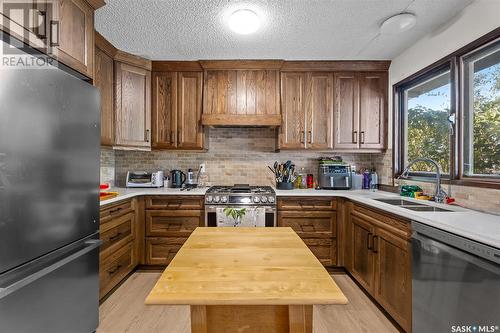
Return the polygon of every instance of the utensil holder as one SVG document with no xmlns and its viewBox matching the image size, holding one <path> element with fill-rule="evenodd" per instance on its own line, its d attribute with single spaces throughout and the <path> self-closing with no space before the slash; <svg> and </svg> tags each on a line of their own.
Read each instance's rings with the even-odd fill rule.
<svg viewBox="0 0 500 333">
<path fill-rule="evenodd" d="M 276 188 L 280 190 L 292 190 L 293 188 L 293 183 L 289 182 L 276 182 Z"/>
</svg>

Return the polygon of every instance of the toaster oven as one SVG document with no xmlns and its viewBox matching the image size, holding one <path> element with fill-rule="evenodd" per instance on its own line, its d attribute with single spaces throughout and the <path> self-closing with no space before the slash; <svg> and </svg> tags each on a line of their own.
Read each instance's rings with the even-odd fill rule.
<svg viewBox="0 0 500 333">
<path fill-rule="evenodd" d="M 148 172 L 142 171 L 128 171 L 127 174 L 126 183 L 126 187 L 133 188 L 156 188 L 163 187 L 164 175 L 163 171 Z"/>
</svg>

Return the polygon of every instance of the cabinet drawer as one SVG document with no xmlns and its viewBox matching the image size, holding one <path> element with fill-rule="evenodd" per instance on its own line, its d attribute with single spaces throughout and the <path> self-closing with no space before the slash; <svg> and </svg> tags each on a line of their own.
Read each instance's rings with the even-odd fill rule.
<svg viewBox="0 0 500 333">
<path fill-rule="evenodd" d="M 327 198 L 319 197 L 321 198 L 301 197 L 290 197 L 286 198 L 278 198 L 278 210 L 312 210 L 316 211 L 321 210 L 335 210 L 337 205 L 336 200 L 331 198 Z"/>
<path fill-rule="evenodd" d="M 100 260 L 100 268 L 99 272 L 100 286 L 100 299 L 104 296 L 126 276 L 134 268 L 136 261 L 134 252 L 133 243 L 129 242 L 128 244 L 116 251 L 116 252 L 105 258 Z"/>
<path fill-rule="evenodd" d="M 290 227 L 303 238 L 332 237 L 336 236 L 336 212 L 321 212 L 299 211 L 284 211 L 282 212 L 278 212 L 278 226 L 283 227 Z"/>
<path fill-rule="evenodd" d="M 134 210 L 133 204 L 133 200 L 128 200 L 113 204 L 105 207 L 100 210 L 100 221 L 101 229 L 103 224 L 107 223 L 114 219 L 131 212 Z"/>
<path fill-rule="evenodd" d="M 134 239 L 135 233 L 135 216 L 133 212 L 132 212 L 114 219 L 107 223 L 101 226 L 100 234 L 100 238 L 103 242 L 100 248 L 100 253 L 101 257 L 105 257 L 112 253 L 116 250 L 124 245 Z"/>
<path fill-rule="evenodd" d="M 175 196 L 150 196 L 145 198 L 146 209 L 170 209 L 193 210 L 202 210 L 204 206 L 204 197 L 196 196 L 181 196 L 183 197 Z"/>
<path fill-rule="evenodd" d="M 353 205 L 351 213 L 353 215 L 366 220 L 370 222 L 375 226 L 386 230 L 398 236 L 402 237 L 406 239 L 410 239 L 411 235 L 411 231 L 410 222 L 405 220 L 396 218 L 391 216 L 384 212 L 378 212 L 360 205 Z"/>
<path fill-rule="evenodd" d="M 163 210 L 165 211 L 146 210 L 146 236 L 162 236 L 183 237 L 187 237 L 199 226 L 204 226 L 204 215 L 203 211 L 189 210 Z"/>
<path fill-rule="evenodd" d="M 146 264 L 153 265 L 168 265 L 180 249 L 187 239 L 187 237 L 177 237 L 159 238 L 155 238 L 148 237 L 146 240 Z"/>
<path fill-rule="evenodd" d="M 336 265 L 336 240 L 331 238 L 304 238 L 303 241 L 320 262 L 325 266 L 331 266 Z"/>
</svg>

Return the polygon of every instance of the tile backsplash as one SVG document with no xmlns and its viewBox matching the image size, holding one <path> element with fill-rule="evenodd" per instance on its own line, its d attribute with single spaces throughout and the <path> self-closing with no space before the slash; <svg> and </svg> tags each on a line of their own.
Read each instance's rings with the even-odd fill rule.
<svg viewBox="0 0 500 333">
<path fill-rule="evenodd" d="M 284 162 L 289 159 L 295 163 L 299 171 L 302 167 L 306 173 L 312 173 L 317 180 L 317 159 L 322 156 L 328 156 L 341 155 L 348 163 L 356 165 L 358 169 L 375 167 L 379 175 L 379 180 L 381 184 L 393 186 L 392 169 L 392 149 L 383 153 L 367 154 L 357 154 L 327 153 L 307 151 L 287 151 L 275 152 L 276 144 L 276 138 L 275 129 L 265 128 L 210 128 L 208 138 L 209 151 L 203 152 L 177 151 L 153 151 L 149 152 L 116 150 L 109 148 L 101 147 L 101 182 L 108 182 L 117 186 L 124 186 L 127 170 L 142 170 L 146 171 L 179 169 L 185 171 L 190 168 L 196 170 L 201 163 L 205 163 L 210 185 L 231 185 L 235 183 L 248 183 L 252 185 L 274 185 L 273 175 L 266 166 L 271 166 L 276 161 Z M 451 190 L 451 194 L 461 206 L 487 212 L 500 214 L 500 190 L 460 186 L 453 186 L 443 185 L 446 191 Z M 433 193 L 434 183 L 420 183 L 419 184 L 426 192 Z"/>
<path fill-rule="evenodd" d="M 252 185 L 274 185 L 274 178 L 267 166 L 272 166 L 275 161 L 285 162 L 287 160 L 293 161 L 299 171 L 303 168 L 306 173 L 312 173 L 317 180 L 317 159 L 322 156 L 328 156 L 341 155 L 344 160 L 361 168 L 371 167 L 376 164 L 380 154 L 342 154 L 301 151 L 287 151 L 275 152 L 276 144 L 276 138 L 275 129 L 267 128 L 210 128 L 208 138 L 209 151 L 205 152 L 173 151 L 154 151 L 148 152 L 115 150 L 115 182 L 117 186 L 124 186 L 127 170 L 143 170 L 147 171 L 160 170 L 168 171 L 174 169 L 179 169 L 185 172 L 189 168 L 197 170 L 201 163 L 205 162 L 210 184 L 225 185 L 231 185 L 235 183 L 248 183 Z"/>
</svg>

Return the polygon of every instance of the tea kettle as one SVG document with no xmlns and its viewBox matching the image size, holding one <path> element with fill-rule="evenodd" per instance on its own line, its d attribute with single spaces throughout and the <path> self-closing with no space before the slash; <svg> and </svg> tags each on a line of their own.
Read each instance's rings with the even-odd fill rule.
<svg viewBox="0 0 500 333">
<path fill-rule="evenodd" d="M 181 188 L 184 183 L 186 180 L 186 174 L 183 172 L 179 170 L 172 170 L 170 171 L 171 177 L 171 184 L 172 188 Z"/>
</svg>

